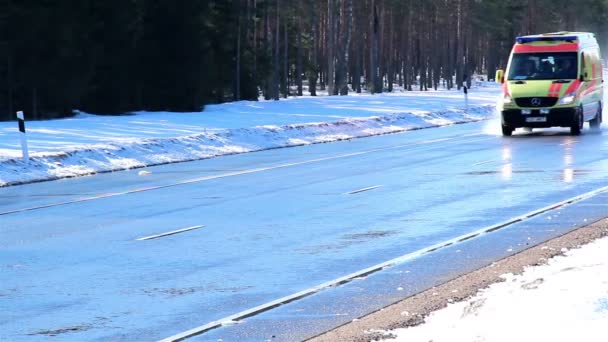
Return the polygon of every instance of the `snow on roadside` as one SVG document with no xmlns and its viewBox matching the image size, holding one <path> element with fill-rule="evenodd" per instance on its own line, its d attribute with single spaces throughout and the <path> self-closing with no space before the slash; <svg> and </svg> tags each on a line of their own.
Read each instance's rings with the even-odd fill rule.
<svg viewBox="0 0 608 342">
<path fill-rule="evenodd" d="M 578 249 L 569 251 L 565 255 L 550 259 L 548 265 L 528 267 L 523 274 L 515 276 L 511 274 L 504 275 L 506 281 L 491 286 L 474 297 L 466 301 L 449 305 L 445 308 L 431 314 L 422 325 L 405 329 L 399 329 L 389 332 L 397 337 L 389 341 L 428 342 L 461 342 L 544 341 L 562 342 L 579 341 L 606 341 L 606 328 L 608 324 L 608 263 L 605 259 L 605 252 L 608 248 L 608 238 L 603 238 Z"/>
<path fill-rule="evenodd" d="M 276 102 L 240 102 L 211 106 L 201 113 L 140 113 L 119 117 L 95 116 L 83 113 L 71 119 L 41 121 L 28 123 L 31 159 L 26 163 L 22 159 L 13 122 L 0 123 L 0 186 L 46 180 L 207 158 L 223 155 L 341 140 L 487 119 L 495 115 L 496 87 L 488 86 L 469 96 L 469 106 L 465 108 L 462 95 L 456 91 L 351 96 L 345 97 L 293 98 Z"/>
</svg>

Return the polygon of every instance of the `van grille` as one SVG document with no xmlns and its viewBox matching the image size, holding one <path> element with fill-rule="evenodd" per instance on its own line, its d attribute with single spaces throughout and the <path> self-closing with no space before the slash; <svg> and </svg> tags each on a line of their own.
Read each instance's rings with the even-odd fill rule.
<svg viewBox="0 0 608 342">
<path fill-rule="evenodd" d="M 515 101 L 518 107 L 551 107 L 555 105 L 558 99 L 557 97 L 523 97 L 519 98 L 515 98 Z M 538 99 L 538 101 L 534 101 L 534 104 L 532 99 Z"/>
</svg>

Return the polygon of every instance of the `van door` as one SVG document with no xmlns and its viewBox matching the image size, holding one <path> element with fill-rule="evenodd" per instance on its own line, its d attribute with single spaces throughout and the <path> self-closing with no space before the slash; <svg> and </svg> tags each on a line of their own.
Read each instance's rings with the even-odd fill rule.
<svg viewBox="0 0 608 342">
<path fill-rule="evenodd" d="M 592 49 L 589 49 L 581 52 L 581 69 L 580 76 L 583 81 L 580 90 L 579 97 L 583 110 L 584 120 L 588 121 L 594 118 L 599 108 L 599 103 L 598 94 L 601 94 L 601 77 L 597 77 L 601 74 L 601 68 L 598 72 L 594 56 L 596 55 Z"/>
</svg>

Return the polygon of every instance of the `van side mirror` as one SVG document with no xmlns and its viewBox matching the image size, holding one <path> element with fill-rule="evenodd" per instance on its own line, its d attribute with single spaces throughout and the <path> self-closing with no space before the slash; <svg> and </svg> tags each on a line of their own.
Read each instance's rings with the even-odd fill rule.
<svg viewBox="0 0 608 342">
<path fill-rule="evenodd" d="M 504 70 L 500 69 L 497 69 L 495 75 L 495 82 L 500 84 L 504 83 Z"/>
</svg>

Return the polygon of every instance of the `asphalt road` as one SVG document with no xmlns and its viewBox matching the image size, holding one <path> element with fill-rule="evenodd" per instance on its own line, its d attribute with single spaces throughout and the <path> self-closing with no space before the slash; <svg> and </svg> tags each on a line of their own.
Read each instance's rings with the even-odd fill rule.
<svg viewBox="0 0 608 342">
<path fill-rule="evenodd" d="M 605 186 L 608 169 L 606 132 L 589 132 L 574 138 L 565 130 L 548 130 L 502 138 L 495 123 L 484 122 L 395 134 L 335 143 L 274 150 L 150 168 L 145 176 L 136 170 L 5 188 L 0 188 L 0 340 L 40 340 L 53 335 L 53 340 L 159 340 L 297 293 L 353 273 L 508 220 L 521 215 Z M 332 289 L 325 289 L 322 295 L 331 296 Z"/>
</svg>

